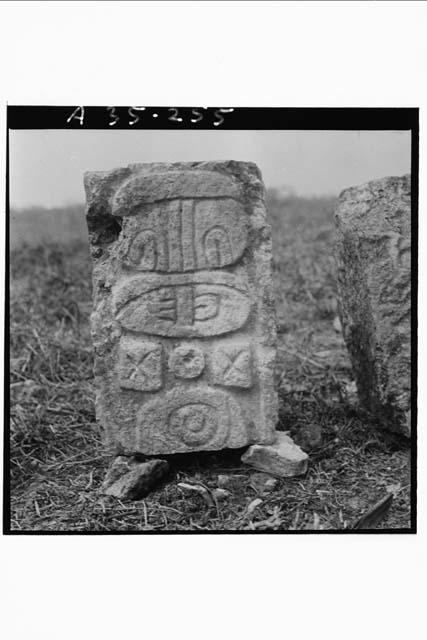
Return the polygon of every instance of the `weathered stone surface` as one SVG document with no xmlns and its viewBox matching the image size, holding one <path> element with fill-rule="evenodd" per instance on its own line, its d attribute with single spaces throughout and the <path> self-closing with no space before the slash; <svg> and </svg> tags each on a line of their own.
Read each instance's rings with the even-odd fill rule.
<svg viewBox="0 0 427 640">
<path fill-rule="evenodd" d="M 144 497 L 165 477 L 169 470 L 169 464 L 164 460 L 152 460 L 142 463 L 123 456 L 118 456 L 111 466 L 105 478 L 102 488 L 104 494 L 116 497 L 122 499 L 136 500 Z"/>
<path fill-rule="evenodd" d="M 93 261 L 93 295 L 92 332 L 95 354 L 95 373 L 97 388 L 96 412 L 113 450 L 118 453 L 166 454 L 179 452 L 241 447 L 253 443 L 273 442 L 277 413 L 277 399 L 274 382 L 276 335 L 271 276 L 271 241 L 264 200 L 264 190 L 259 170 L 253 163 L 220 162 L 136 164 L 112 172 L 86 173 L 87 218 Z"/>
<path fill-rule="evenodd" d="M 276 439 L 274 443 L 270 445 L 252 445 L 248 449 L 242 456 L 241 461 L 259 470 L 281 477 L 290 477 L 304 474 L 307 470 L 308 460 L 308 455 L 297 446 L 289 436 L 281 432 L 276 432 Z"/>
<path fill-rule="evenodd" d="M 341 319 L 343 333 L 353 365 L 361 405 L 376 415 L 387 429 L 410 435 L 411 347 L 411 190 L 410 175 L 386 178 L 345 190 L 340 197 L 335 216 L 337 231 L 336 253 Z"/>
</svg>

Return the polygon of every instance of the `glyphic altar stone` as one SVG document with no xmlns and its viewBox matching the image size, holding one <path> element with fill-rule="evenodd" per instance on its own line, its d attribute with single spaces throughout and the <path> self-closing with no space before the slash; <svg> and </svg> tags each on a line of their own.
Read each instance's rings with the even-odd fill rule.
<svg viewBox="0 0 427 640">
<path fill-rule="evenodd" d="M 255 164 L 229 161 L 164 164 L 138 164 L 108 172 L 86 173 L 87 217 L 93 261 L 93 311 L 91 320 L 95 355 L 95 374 L 98 391 L 96 405 L 97 416 L 106 431 L 108 442 L 116 452 L 157 454 L 239 447 L 254 443 L 273 443 L 277 412 L 274 372 L 276 341 L 274 303 L 272 292 L 270 228 L 267 223 L 261 174 Z"/>
<path fill-rule="evenodd" d="M 402 177 L 390 177 L 345 190 L 340 197 L 335 216 L 337 229 L 336 255 L 338 270 L 338 285 L 343 332 L 353 365 L 361 404 L 378 416 L 385 428 L 405 434 L 410 435 L 411 337 L 411 208 L 410 175 Z"/>
</svg>

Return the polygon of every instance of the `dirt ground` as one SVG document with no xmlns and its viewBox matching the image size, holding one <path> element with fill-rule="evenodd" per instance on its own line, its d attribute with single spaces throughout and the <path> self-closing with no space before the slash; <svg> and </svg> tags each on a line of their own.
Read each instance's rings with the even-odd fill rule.
<svg viewBox="0 0 427 640">
<path fill-rule="evenodd" d="M 352 372 L 338 324 L 333 255 L 333 199 L 280 199 L 270 192 L 269 209 L 274 241 L 274 273 L 279 337 L 277 372 L 280 403 L 279 429 L 289 432 L 311 456 L 306 476 L 277 480 L 275 486 L 265 487 L 265 477 L 240 463 L 241 450 L 168 457 L 172 469 L 166 481 L 142 501 L 126 502 L 101 495 L 99 489 L 110 460 L 102 444 L 102 434 L 95 420 L 89 315 L 91 308 L 90 259 L 86 242 L 14 250 L 11 255 L 10 326 L 11 364 L 10 476 L 12 532 L 62 532 L 309 531 L 351 530 L 362 515 L 387 494 L 393 494 L 392 506 L 375 528 L 403 530 L 410 528 L 410 451 L 408 442 L 381 432 L 373 419 L 358 405 Z M 179 483 L 194 484 L 206 488 L 205 496 L 184 490 Z M 226 489 L 219 499 L 213 491 L 220 485 Z"/>
</svg>

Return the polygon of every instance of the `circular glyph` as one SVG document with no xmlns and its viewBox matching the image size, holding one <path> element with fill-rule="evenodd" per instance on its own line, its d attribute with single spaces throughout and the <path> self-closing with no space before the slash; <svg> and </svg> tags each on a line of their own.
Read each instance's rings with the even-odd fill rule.
<svg viewBox="0 0 427 640">
<path fill-rule="evenodd" d="M 205 365 L 205 360 L 203 352 L 195 346 L 185 346 L 183 345 L 176 348 L 171 354 L 169 358 L 169 368 L 177 378 L 197 378 L 202 372 Z"/>
</svg>

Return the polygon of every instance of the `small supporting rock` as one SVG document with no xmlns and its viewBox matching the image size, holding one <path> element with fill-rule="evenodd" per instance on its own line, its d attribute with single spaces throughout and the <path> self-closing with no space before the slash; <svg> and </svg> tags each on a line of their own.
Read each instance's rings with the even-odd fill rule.
<svg viewBox="0 0 427 640">
<path fill-rule="evenodd" d="M 145 497 L 164 476 L 169 472 L 169 464 L 164 460 L 155 459 L 144 462 L 139 462 L 132 457 L 118 456 L 114 461 L 107 473 L 102 488 L 102 492 L 106 495 L 113 496 L 120 499 L 137 500 Z"/>
<path fill-rule="evenodd" d="M 308 463 L 308 455 L 298 446 L 293 441 L 290 437 L 282 432 L 276 432 L 276 441 L 271 445 L 251 445 L 243 455 L 241 461 L 255 468 L 280 477 L 290 477 L 304 474 L 306 472 Z"/>
</svg>

